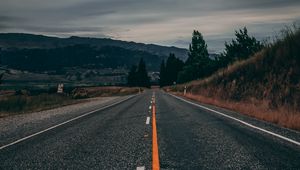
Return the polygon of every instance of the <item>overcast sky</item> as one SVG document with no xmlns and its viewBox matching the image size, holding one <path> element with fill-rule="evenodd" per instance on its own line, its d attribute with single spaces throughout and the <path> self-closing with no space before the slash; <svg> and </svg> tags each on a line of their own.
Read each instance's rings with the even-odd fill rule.
<svg viewBox="0 0 300 170">
<path fill-rule="evenodd" d="M 201 31 L 207 43 L 210 51 L 222 51 L 225 42 L 233 38 L 234 34 L 234 30 L 247 26 L 250 33 L 260 39 L 272 36 L 286 25 L 290 25 L 294 22 L 299 23 L 300 19 L 300 0 L 46 0 L 0 0 L 0 32 L 20 32 L 51 35 L 62 37 L 72 36 L 107 37 L 116 39 L 173 46 L 183 47 L 187 48 L 191 38 L 192 31 L 195 29 Z"/>
</svg>

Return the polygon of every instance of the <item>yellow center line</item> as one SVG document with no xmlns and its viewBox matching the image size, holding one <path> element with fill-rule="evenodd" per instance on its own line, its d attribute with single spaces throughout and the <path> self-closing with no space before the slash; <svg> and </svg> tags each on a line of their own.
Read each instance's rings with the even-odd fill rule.
<svg viewBox="0 0 300 170">
<path fill-rule="evenodd" d="M 159 170 L 160 168 L 159 164 L 159 160 L 158 143 L 157 137 L 156 120 L 156 110 L 155 101 L 153 98 L 152 107 L 152 133 L 153 131 L 152 138 L 152 169 L 155 170 Z"/>
</svg>

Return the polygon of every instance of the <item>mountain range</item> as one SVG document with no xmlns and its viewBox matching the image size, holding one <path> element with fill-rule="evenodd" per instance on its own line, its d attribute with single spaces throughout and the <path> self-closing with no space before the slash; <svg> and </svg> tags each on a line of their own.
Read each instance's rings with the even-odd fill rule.
<svg viewBox="0 0 300 170">
<path fill-rule="evenodd" d="M 147 52 L 154 55 L 163 56 L 167 56 L 171 53 L 174 53 L 179 59 L 186 60 L 188 56 L 187 53 L 187 49 L 172 47 L 163 46 L 152 44 L 148 44 L 124 41 L 120 40 L 115 40 L 107 38 L 96 38 L 80 37 L 74 36 L 67 38 L 52 37 L 48 36 L 31 34 L 19 33 L 0 33 L 0 48 L 4 49 L 13 48 L 23 48 L 30 49 L 37 48 L 41 49 L 58 48 L 69 46 L 78 45 L 90 45 L 95 47 L 99 47 L 110 46 L 123 48 L 128 50 L 137 51 L 142 51 Z"/>
<path fill-rule="evenodd" d="M 73 81 L 111 83 L 125 83 L 127 72 L 132 65 L 137 65 L 141 57 L 145 60 L 148 71 L 153 72 L 159 71 L 161 61 L 166 59 L 172 52 L 177 57 L 185 61 L 189 52 L 185 49 L 149 44 L 122 41 L 105 38 L 94 38 L 76 37 L 62 38 L 20 33 L 2 33 L 0 36 L 0 69 L 5 70 L 6 73 L 4 77 L 5 82 L 19 82 L 35 81 L 37 77 L 46 80 L 56 75 L 60 77 L 58 81 Z"/>
</svg>

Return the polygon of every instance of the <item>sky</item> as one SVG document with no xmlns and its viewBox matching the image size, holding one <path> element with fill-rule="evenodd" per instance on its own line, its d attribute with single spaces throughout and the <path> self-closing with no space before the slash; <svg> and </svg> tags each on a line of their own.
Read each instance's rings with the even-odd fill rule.
<svg viewBox="0 0 300 170">
<path fill-rule="evenodd" d="M 234 36 L 234 31 L 245 26 L 248 28 L 249 34 L 260 40 L 264 40 L 269 37 L 273 37 L 278 34 L 281 29 L 288 25 L 300 23 L 300 0 L 47 0 L 0 0 L 0 32 L 16 32 L 40 34 L 46 35 L 63 37 L 76 36 L 109 38 L 130 41 L 188 48 L 188 44 L 190 43 L 193 30 L 199 30 L 203 35 L 207 43 L 210 52 L 221 52 L 224 48 L 224 41 L 230 41 Z"/>
</svg>

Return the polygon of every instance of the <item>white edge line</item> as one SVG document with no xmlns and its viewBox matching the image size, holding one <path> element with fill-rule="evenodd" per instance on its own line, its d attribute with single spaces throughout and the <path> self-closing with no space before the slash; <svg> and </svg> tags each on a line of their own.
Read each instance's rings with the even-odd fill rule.
<svg viewBox="0 0 300 170">
<path fill-rule="evenodd" d="M 300 142 L 294 140 L 283 136 L 270 131 L 264 129 L 253 125 L 251 124 L 241 120 L 225 114 L 215 110 L 209 108 L 201 105 L 199 104 L 194 103 L 180 97 L 176 96 L 172 94 L 168 94 L 178 99 L 193 105 L 207 110 L 218 114 L 228 118 L 236 121 L 247 126 L 258 130 L 274 136 L 289 142 L 294 144 L 300 146 Z"/>
<path fill-rule="evenodd" d="M 68 120 L 64 122 L 58 124 L 50 127 L 41 131 L 35 133 L 30 135 L 17 140 L 8 144 L 1 146 L 0 149 L 1 150 L 8 147 L 16 144 L 21 142 L 38 135 L 53 129 L 68 123 L 76 120 L 89 115 L 95 112 L 100 111 L 105 109 L 116 105 L 128 100 L 138 95 L 134 95 L 129 97 L 128 97 L 125 99 L 109 105 L 101 107 L 101 108 L 88 112 L 84 114 Z"/>
<path fill-rule="evenodd" d="M 150 122 L 150 117 L 147 117 L 146 122 L 147 126 Z"/>
<path fill-rule="evenodd" d="M 142 167 L 137 167 L 137 169 L 135 170 L 145 170 L 145 166 L 140 166 Z"/>
</svg>

